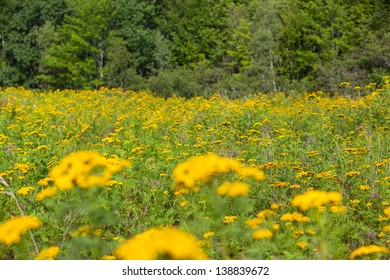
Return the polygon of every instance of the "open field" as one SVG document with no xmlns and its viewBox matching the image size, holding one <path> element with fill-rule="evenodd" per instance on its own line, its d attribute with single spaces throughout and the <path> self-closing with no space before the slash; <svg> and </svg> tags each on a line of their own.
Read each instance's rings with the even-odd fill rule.
<svg viewBox="0 0 390 280">
<path fill-rule="evenodd" d="M 259 94 L 236 100 L 215 96 L 209 99 L 198 97 L 187 100 L 175 97 L 164 99 L 145 92 L 122 91 L 118 89 L 102 89 L 95 91 L 74 91 L 38 92 L 15 88 L 0 90 L 0 175 L 3 179 L 0 185 L 0 259 L 35 259 L 41 250 L 40 258 L 72 259 L 156 258 L 221 259 L 329 259 L 390 258 L 390 173 L 389 160 L 390 80 L 385 78 L 385 85 L 378 89 L 373 83 L 365 88 L 350 89 L 354 97 L 338 95 L 331 96 L 321 91 L 290 96 L 283 94 Z"/>
</svg>

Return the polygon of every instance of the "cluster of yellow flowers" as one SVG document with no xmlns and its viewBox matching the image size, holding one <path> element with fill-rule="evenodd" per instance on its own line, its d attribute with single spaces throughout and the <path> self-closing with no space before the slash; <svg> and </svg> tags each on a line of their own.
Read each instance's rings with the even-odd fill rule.
<svg viewBox="0 0 390 280">
<path fill-rule="evenodd" d="M 342 199 L 342 195 L 338 192 L 332 191 L 329 192 L 316 190 L 312 190 L 296 196 L 292 199 L 291 204 L 296 207 L 298 207 L 302 210 L 305 211 L 309 209 L 310 208 L 317 208 L 325 204 L 329 204 L 333 203 L 336 204 L 340 204 Z"/>
<path fill-rule="evenodd" d="M 295 221 L 299 223 L 308 222 L 310 222 L 310 218 L 303 215 L 303 214 L 296 212 L 292 212 L 294 213 L 287 213 L 281 216 L 280 220 L 286 222 L 293 222 Z"/>
<path fill-rule="evenodd" d="M 178 165 L 174 170 L 173 174 L 175 186 L 175 195 L 187 194 L 192 191 L 198 191 L 199 189 L 197 185 L 198 182 L 208 183 L 213 175 L 235 172 L 242 177 L 254 177 L 255 179 L 260 181 L 265 179 L 264 173 L 256 168 L 243 166 L 240 162 L 230 158 L 221 157 L 217 155 L 211 154 L 210 155 L 206 155 L 194 157 Z M 219 191 L 222 195 L 237 194 L 237 189 L 241 196 L 245 191 L 245 187 L 242 185 L 239 186 L 233 183 L 233 185 L 229 185 L 221 186 Z"/>
<path fill-rule="evenodd" d="M 2 224 L 0 224 L 0 241 L 8 246 L 21 242 L 21 235 L 28 231 L 32 229 L 36 229 L 41 226 L 41 221 L 37 217 L 33 216 L 24 216 L 20 217 L 14 217 Z"/>
<path fill-rule="evenodd" d="M 133 237 L 117 247 L 114 254 L 117 259 L 128 260 L 151 260 L 155 259 L 194 260 L 198 260 L 207 259 L 207 255 L 203 251 L 201 245 L 201 241 L 197 240 L 192 234 L 173 227 L 167 227 L 163 228 L 156 228 L 150 229 Z"/>
<path fill-rule="evenodd" d="M 28 187 L 24 187 L 19 189 L 16 193 L 20 195 L 26 195 L 32 191 L 35 190 L 35 187 L 30 186 Z"/>
<path fill-rule="evenodd" d="M 127 160 L 115 160 L 117 161 L 110 160 L 93 151 L 79 151 L 69 155 L 62 159 L 60 163 L 51 170 L 50 175 L 58 189 L 63 190 L 71 189 L 75 184 L 81 188 L 87 188 L 97 186 L 104 186 L 112 177 L 115 173 L 119 172 L 122 168 L 131 165 Z M 94 173 L 100 171 L 101 174 L 96 174 Z M 98 169 L 104 169 L 101 171 Z"/>
</svg>

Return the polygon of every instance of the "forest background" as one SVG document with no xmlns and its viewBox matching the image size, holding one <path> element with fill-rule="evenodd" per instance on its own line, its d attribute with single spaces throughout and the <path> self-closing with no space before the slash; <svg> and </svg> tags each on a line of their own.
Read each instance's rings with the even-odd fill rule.
<svg viewBox="0 0 390 280">
<path fill-rule="evenodd" d="M 289 93 L 318 90 L 334 92 L 339 91 L 341 82 L 349 82 L 351 86 L 362 86 L 372 82 L 380 83 L 382 76 L 390 74 L 390 2 L 386 0 L 235 0 L 36 0 L 32 1 L 16 0 L 0 0 L 0 87 L 21 86 L 32 89 L 93 89 L 101 87 L 118 87 L 135 90 L 148 89 L 164 97 L 174 94 L 186 97 L 200 95 L 209 96 L 215 93 L 235 98 L 256 92 L 276 92 L 283 91 Z"/>
</svg>

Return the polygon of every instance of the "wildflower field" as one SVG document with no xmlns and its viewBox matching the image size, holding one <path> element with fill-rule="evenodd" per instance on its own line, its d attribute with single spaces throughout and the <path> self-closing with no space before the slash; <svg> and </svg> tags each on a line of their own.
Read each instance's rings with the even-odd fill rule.
<svg viewBox="0 0 390 280">
<path fill-rule="evenodd" d="M 283 259 L 390 259 L 390 136 L 390 80 L 386 76 L 382 86 L 371 84 L 364 88 L 351 88 L 346 82 L 344 86 L 351 93 L 331 95 L 320 91 L 293 95 L 279 94 L 257 94 L 233 100 L 216 95 L 209 98 L 197 97 L 188 100 L 176 97 L 164 99 L 149 93 L 104 88 L 97 90 L 41 92 L 9 87 L 0 91 L 0 259 Z"/>
</svg>

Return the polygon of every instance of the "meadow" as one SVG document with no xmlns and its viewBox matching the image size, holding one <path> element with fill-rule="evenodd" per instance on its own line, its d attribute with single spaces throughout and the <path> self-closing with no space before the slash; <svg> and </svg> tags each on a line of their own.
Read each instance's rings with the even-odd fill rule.
<svg viewBox="0 0 390 280">
<path fill-rule="evenodd" d="M 390 259 L 390 173 L 389 160 L 390 78 L 385 76 L 382 86 L 373 83 L 361 88 L 344 83 L 345 93 L 331 94 L 320 91 L 290 95 L 282 93 L 266 94 L 258 93 L 239 99 L 231 99 L 218 95 L 186 99 L 175 96 L 165 99 L 148 92 L 124 91 L 120 89 L 36 91 L 19 88 L 4 88 L 0 93 L 0 259 L 241 259 Z"/>
</svg>

